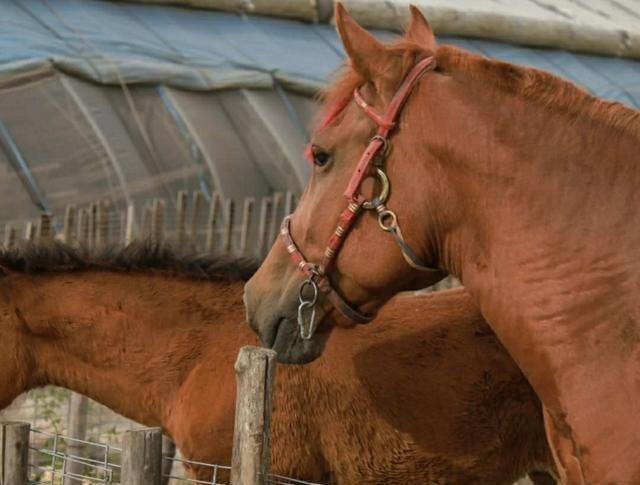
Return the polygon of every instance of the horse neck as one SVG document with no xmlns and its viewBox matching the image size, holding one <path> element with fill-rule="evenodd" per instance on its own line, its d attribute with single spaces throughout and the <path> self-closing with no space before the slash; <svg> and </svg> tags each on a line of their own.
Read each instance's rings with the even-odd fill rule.
<svg viewBox="0 0 640 485">
<path fill-rule="evenodd" d="M 439 193 L 431 202 L 444 206 L 447 220 L 439 221 L 438 248 L 440 259 L 448 270 L 467 280 L 474 274 L 474 267 L 500 266 L 501 270 L 518 269 L 542 259 L 553 260 L 554 269 L 566 273 L 567 267 L 557 268 L 561 264 L 573 264 L 576 270 L 586 262 L 574 256 L 567 262 L 557 250 L 559 246 L 581 249 L 586 237 L 614 242 L 617 235 L 611 228 L 640 222 L 640 214 L 630 209 L 638 198 L 636 188 L 640 181 L 640 164 L 636 162 L 640 146 L 640 114 L 615 104 L 597 100 L 580 93 L 577 88 L 539 74 L 528 91 L 520 92 L 514 87 L 502 86 L 487 74 L 458 73 L 428 76 L 417 94 L 426 101 L 418 106 L 410 106 L 422 126 L 421 150 L 411 149 L 428 162 L 421 166 L 419 176 L 434 181 L 429 188 Z M 496 62 L 496 76 L 506 67 Z M 631 236 L 640 243 L 640 232 L 636 231 Z"/>
<path fill-rule="evenodd" d="M 39 275 L 15 275 L 11 277 L 9 302 L 20 316 L 19 322 L 24 338 L 22 345 L 29 353 L 34 366 L 27 387 L 50 384 L 65 387 L 88 396 L 126 416 L 148 425 L 162 425 L 168 420 L 175 398 L 194 368 L 204 359 L 210 366 L 227 357 L 224 352 L 216 352 L 214 348 L 231 347 L 236 353 L 239 339 L 238 323 L 243 317 L 240 283 L 217 282 L 205 283 L 148 274 L 127 274 L 103 271 L 82 272 Z"/>
<path fill-rule="evenodd" d="M 639 201 L 636 188 L 640 182 L 640 164 L 636 163 L 640 147 L 640 117 L 631 110 L 578 95 L 576 89 L 558 81 L 540 82 L 541 93 L 535 94 L 535 80 L 527 92 L 520 92 L 483 78 L 454 73 L 450 76 L 428 76 L 419 88 L 422 99 L 428 100 L 417 114 L 423 123 L 423 158 L 437 161 L 423 166 L 425 180 L 434 177 L 435 203 L 446 220 L 438 221 L 444 229 L 436 238 L 443 265 L 463 280 L 498 335 L 523 368 L 530 359 L 561 361 L 565 356 L 548 356 L 558 339 L 569 338 L 578 329 L 562 322 L 586 325 L 591 330 L 597 320 L 605 321 L 616 312 L 625 312 L 624 306 L 603 305 L 594 309 L 591 304 L 609 292 L 636 285 L 639 261 L 632 256 L 640 243 L 640 213 L 634 210 Z M 525 322 L 547 322 L 551 315 L 555 319 L 548 333 L 521 324 Z M 550 376 L 550 366 L 535 367 Z M 526 349 L 544 349 L 544 356 Z M 574 106 L 566 101 L 576 98 Z"/>
<path fill-rule="evenodd" d="M 586 95 L 570 84 L 539 72 L 470 57 L 467 64 L 461 61 L 446 61 L 447 57 L 456 58 L 445 50 L 443 65 L 452 71 L 449 76 L 428 76 L 421 88 L 421 97 L 427 101 L 420 106 L 426 157 L 436 157 L 439 180 L 446 189 L 447 205 L 456 221 L 447 221 L 449 228 L 462 221 L 465 230 L 443 234 L 445 265 L 454 273 L 470 271 L 470 258 L 479 258 L 469 247 L 481 248 L 483 257 L 493 263 L 519 265 L 523 254 L 558 259 L 552 250 L 543 255 L 542 240 L 550 247 L 559 242 L 579 245 L 585 239 L 585 226 L 593 237 L 606 237 L 610 226 L 640 217 L 631 208 L 640 178 L 640 166 L 635 161 L 640 145 L 640 114 L 616 104 L 598 100 Z M 424 178 L 434 177 L 434 166 L 425 164 Z M 527 251 L 514 251 L 514 246 L 526 247 Z M 605 207 L 608 215 L 599 219 Z M 528 247 L 534 239 L 537 247 Z"/>
</svg>

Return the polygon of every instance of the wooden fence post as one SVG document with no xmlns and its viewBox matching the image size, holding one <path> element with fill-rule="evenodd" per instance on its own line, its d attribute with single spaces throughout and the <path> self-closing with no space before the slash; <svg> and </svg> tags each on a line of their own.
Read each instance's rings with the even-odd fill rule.
<svg viewBox="0 0 640 485">
<path fill-rule="evenodd" d="M 35 230 L 34 225 L 31 221 L 27 221 L 25 224 L 25 231 L 24 236 L 25 240 L 29 241 L 33 241 L 35 238 Z"/>
<path fill-rule="evenodd" d="M 122 455 L 121 485 L 161 485 L 162 477 L 162 431 L 158 428 L 135 430 L 126 432 L 123 440 Z"/>
<path fill-rule="evenodd" d="M 234 222 L 234 201 L 230 198 L 225 201 L 224 206 L 225 218 L 223 231 L 221 252 L 227 254 L 231 252 L 233 236 Z"/>
<path fill-rule="evenodd" d="M 11 249 L 14 247 L 16 240 L 16 232 L 15 228 L 11 223 L 7 223 L 5 226 L 4 241 L 4 245 L 3 243 L 5 249 Z"/>
<path fill-rule="evenodd" d="M 247 250 L 248 238 L 250 228 L 251 218 L 255 201 L 254 197 L 247 197 L 244 201 L 242 221 L 241 231 L 240 235 L 239 252 L 240 255 L 244 255 L 247 254 Z"/>
<path fill-rule="evenodd" d="M 28 470 L 29 436 L 30 427 L 29 423 L 11 422 L 0 423 L 0 485 L 23 485 L 28 483 Z"/>
<path fill-rule="evenodd" d="M 186 240 L 186 216 L 188 200 L 188 192 L 184 190 L 180 190 L 177 195 L 176 216 L 176 237 L 178 248 L 182 249 L 185 244 Z"/>
<path fill-rule="evenodd" d="M 205 199 L 203 193 L 198 190 L 193 193 L 191 221 L 190 232 L 191 243 L 194 249 L 198 249 L 198 228 L 205 206 Z M 211 200 L 211 204 L 214 204 L 217 199 L 217 195 L 214 193 Z"/>
<path fill-rule="evenodd" d="M 118 240 L 118 244 L 123 246 L 127 246 L 127 239 L 128 213 L 128 209 L 121 209 L 120 212 L 119 233 Z"/>
<path fill-rule="evenodd" d="M 231 485 L 263 485 L 267 483 L 270 445 L 271 400 L 276 366 L 276 351 L 252 346 L 245 346 L 240 349 L 235 366 L 237 389 L 235 423 L 232 458 Z"/>
<path fill-rule="evenodd" d="M 83 443 L 74 440 L 85 440 L 86 436 L 88 412 L 88 398 L 84 395 L 73 392 L 70 397 L 68 411 L 67 432 L 70 438 L 74 439 L 67 441 L 67 455 L 74 457 L 81 457 L 85 447 Z M 73 460 L 68 460 L 66 464 L 66 474 L 70 475 L 64 479 L 64 485 L 75 485 L 79 482 L 73 476 L 82 476 L 84 473 L 84 464 L 75 459 Z"/>
<path fill-rule="evenodd" d="M 95 247 L 103 247 L 108 244 L 110 220 L 111 204 L 108 200 L 104 200 L 97 203 L 96 222 L 96 232 Z"/>
<path fill-rule="evenodd" d="M 75 215 L 76 213 L 75 206 L 71 205 L 67 205 L 65 209 L 65 213 L 64 217 L 61 237 L 63 242 L 68 245 L 72 244 L 73 227 L 75 220 Z"/>
<path fill-rule="evenodd" d="M 151 229 L 151 240 L 158 245 L 164 242 L 165 232 L 165 201 L 161 199 L 154 199 L 152 208 Z"/>
<path fill-rule="evenodd" d="M 152 224 L 151 222 L 152 218 L 152 213 L 153 213 L 151 205 L 147 202 L 143 208 L 142 217 L 142 227 L 141 231 L 142 239 L 146 239 L 148 240 L 152 238 L 152 232 L 151 228 Z"/>
<path fill-rule="evenodd" d="M 89 208 L 89 236 L 87 242 L 87 246 L 92 249 L 94 249 L 97 238 L 97 231 L 98 209 L 98 202 L 92 202 Z"/>
<path fill-rule="evenodd" d="M 208 254 L 212 254 L 215 252 L 215 248 L 217 221 L 219 215 L 221 203 L 221 195 L 215 192 L 212 196 L 210 204 L 210 208 L 207 221 L 205 250 Z"/>
<path fill-rule="evenodd" d="M 126 220 L 124 231 L 124 239 L 123 241 L 125 246 L 130 244 L 133 240 L 135 221 L 135 206 L 133 202 L 130 202 L 127 207 L 125 216 Z"/>
<path fill-rule="evenodd" d="M 90 218 L 89 211 L 83 208 L 79 210 L 78 219 L 78 227 L 77 236 L 78 244 L 82 247 L 87 247 L 89 243 L 90 231 Z"/>
<path fill-rule="evenodd" d="M 258 233 L 258 238 L 256 248 L 256 256 L 261 259 L 265 256 L 266 252 L 267 243 L 269 227 L 270 227 L 269 218 L 272 212 L 271 208 L 272 206 L 272 202 L 271 197 L 266 196 L 262 198 L 260 210 Z"/>
<path fill-rule="evenodd" d="M 51 218 L 50 214 L 45 213 L 41 213 L 38 223 L 37 230 L 37 239 L 40 241 L 48 240 L 52 238 L 52 229 Z"/>
</svg>

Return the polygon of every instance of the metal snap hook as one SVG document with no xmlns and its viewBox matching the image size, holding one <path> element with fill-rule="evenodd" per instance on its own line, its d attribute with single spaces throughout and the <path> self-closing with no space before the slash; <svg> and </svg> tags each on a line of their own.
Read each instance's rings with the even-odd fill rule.
<svg viewBox="0 0 640 485">
<path fill-rule="evenodd" d="M 377 177 L 382 185 L 380 194 L 372 200 L 363 202 L 362 207 L 367 210 L 372 210 L 381 205 L 385 203 L 389 195 L 390 191 L 390 184 L 389 180 L 387 176 L 383 170 L 379 168 L 375 168 Z"/>
<path fill-rule="evenodd" d="M 316 309 L 315 305 L 317 303 L 319 291 L 317 284 L 314 280 L 312 274 L 308 279 L 302 282 L 299 289 L 299 303 L 297 315 L 297 320 L 300 333 L 300 337 L 304 340 L 309 340 L 312 338 L 315 331 Z M 310 297 L 304 294 L 308 291 L 308 288 L 311 288 L 312 292 Z M 310 312 L 308 323 L 305 320 L 305 314 Z"/>
<path fill-rule="evenodd" d="M 315 330 L 316 310 L 315 306 L 306 301 L 302 301 L 298 307 L 298 312 L 297 319 L 300 333 L 300 337 L 304 340 L 309 340 L 313 337 Z M 308 325 L 306 323 L 304 314 L 308 312 L 309 308 L 311 313 L 310 313 Z"/>
</svg>

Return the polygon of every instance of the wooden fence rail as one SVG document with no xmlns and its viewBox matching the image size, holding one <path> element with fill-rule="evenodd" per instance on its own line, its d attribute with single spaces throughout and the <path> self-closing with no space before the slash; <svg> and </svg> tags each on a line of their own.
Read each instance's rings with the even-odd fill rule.
<svg viewBox="0 0 640 485">
<path fill-rule="evenodd" d="M 234 254 L 240 256 L 264 257 L 277 236 L 280 222 L 284 216 L 294 209 L 295 196 L 291 193 L 277 193 L 257 199 L 253 197 L 238 201 L 229 198 L 225 199 L 218 193 L 212 193 L 209 202 L 202 192 L 196 191 L 191 195 L 186 191 L 179 191 L 175 205 L 161 199 L 139 202 L 122 207 L 110 200 L 99 200 L 82 207 L 68 205 L 62 215 L 43 214 L 35 221 L 10 221 L 5 224 L 0 240 L 5 248 L 12 248 L 22 240 L 36 241 L 55 238 L 68 244 L 94 248 L 110 246 L 123 246 L 137 239 L 146 239 L 156 242 L 167 242 L 178 248 L 213 254 Z M 166 208 L 176 206 L 175 212 Z"/>
</svg>

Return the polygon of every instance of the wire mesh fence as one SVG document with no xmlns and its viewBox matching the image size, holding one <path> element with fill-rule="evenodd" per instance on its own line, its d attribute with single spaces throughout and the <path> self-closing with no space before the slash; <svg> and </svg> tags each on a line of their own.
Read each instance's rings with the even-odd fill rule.
<svg viewBox="0 0 640 485">
<path fill-rule="evenodd" d="M 267 484 L 270 485 L 320 485 L 322 484 L 286 477 L 274 474 L 270 474 L 267 479 Z"/>
<path fill-rule="evenodd" d="M 63 485 L 114 484 L 120 483 L 120 474 L 122 449 L 108 444 L 76 439 L 56 433 L 32 429 L 30 433 L 29 448 L 29 483 L 38 484 Z"/>
<path fill-rule="evenodd" d="M 28 453 L 28 484 L 53 485 L 118 485 L 122 484 L 124 447 L 101 442 L 76 439 L 61 434 L 31 428 L 29 432 Z M 213 464 L 171 456 L 162 456 L 162 483 L 169 485 L 187 484 L 202 485 L 230 485 L 231 467 L 227 465 Z M 266 485 L 323 485 L 317 483 L 270 473 L 265 481 Z M 185 469 L 198 469 L 198 478 L 188 477 Z"/>
<path fill-rule="evenodd" d="M 231 466 L 211 464 L 175 457 L 171 457 L 163 456 L 163 464 L 170 462 L 172 466 L 168 467 L 172 471 L 167 474 L 163 474 L 163 478 L 169 480 L 171 484 L 183 484 L 222 485 L 228 485 L 230 481 Z M 204 471 L 203 475 L 209 475 L 211 479 L 195 478 L 189 478 L 182 471 L 186 468 L 197 468 Z"/>
</svg>

